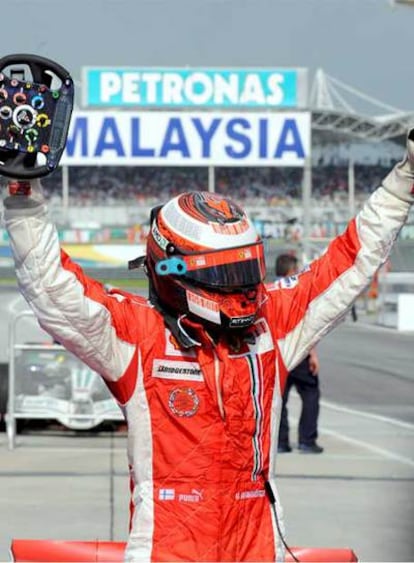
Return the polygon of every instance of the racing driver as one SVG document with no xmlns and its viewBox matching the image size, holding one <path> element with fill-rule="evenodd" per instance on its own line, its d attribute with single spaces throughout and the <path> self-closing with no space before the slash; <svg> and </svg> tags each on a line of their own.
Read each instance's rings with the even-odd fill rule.
<svg viewBox="0 0 414 563">
<path fill-rule="evenodd" d="M 128 452 L 131 482 L 131 527 L 125 555 L 125 561 L 283 561 L 285 556 L 282 515 L 275 484 L 275 467 L 281 399 L 288 374 L 340 320 L 386 259 L 414 201 L 414 129 L 408 134 L 406 158 L 394 167 L 341 235 L 333 240 L 325 253 L 297 275 L 266 285 L 263 245 L 245 211 L 230 199 L 205 192 L 183 193 L 152 211 L 146 257 L 130 262 L 130 268 L 143 264 L 149 279 L 149 300 L 122 291 L 105 289 L 101 283 L 89 277 L 60 248 L 56 228 L 49 219 L 39 180 L 9 182 L 9 195 L 4 199 L 5 216 L 20 289 L 44 329 L 91 368 L 101 374 L 124 413 L 128 426 Z"/>
</svg>

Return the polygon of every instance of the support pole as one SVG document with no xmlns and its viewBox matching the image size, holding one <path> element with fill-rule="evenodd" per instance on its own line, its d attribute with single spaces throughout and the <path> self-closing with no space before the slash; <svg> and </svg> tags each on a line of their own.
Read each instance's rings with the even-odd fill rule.
<svg viewBox="0 0 414 563">
<path fill-rule="evenodd" d="M 212 193 L 215 193 L 215 167 L 211 165 L 208 168 L 208 191 Z"/>
<path fill-rule="evenodd" d="M 63 219 L 65 226 L 68 221 L 69 197 L 69 166 L 62 166 L 62 197 Z"/>
<path fill-rule="evenodd" d="M 303 219 L 303 253 L 305 262 L 309 262 L 312 258 L 310 250 L 311 214 L 311 205 L 312 183 L 312 165 L 311 158 L 309 155 L 305 161 L 303 176 L 302 195 Z"/>
<path fill-rule="evenodd" d="M 348 196 L 349 208 L 350 218 L 353 218 L 355 215 L 355 173 L 354 162 L 352 158 L 350 158 L 348 166 Z"/>
</svg>

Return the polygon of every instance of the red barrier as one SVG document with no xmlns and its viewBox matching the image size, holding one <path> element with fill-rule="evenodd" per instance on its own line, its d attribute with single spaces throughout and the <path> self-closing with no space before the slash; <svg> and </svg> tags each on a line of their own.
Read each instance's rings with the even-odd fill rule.
<svg viewBox="0 0 414 563">
<path fill-rule="evenodd" d="M 122 561 L 126 542 L 95 541 L 24 540 L 19 539 L 12 540 L 11 551 L 14 562 L 51 563 L 72 563 L 109 562 L 114 563 Z M 305 563 L 319 563 L 327 562 L 334 563 L 359 561 L 352 549 L 313 548 L 292 547 L 292 552 L 299 561 Z M 286 563 L 294 561 L 288 553 Z"/>
</svg>

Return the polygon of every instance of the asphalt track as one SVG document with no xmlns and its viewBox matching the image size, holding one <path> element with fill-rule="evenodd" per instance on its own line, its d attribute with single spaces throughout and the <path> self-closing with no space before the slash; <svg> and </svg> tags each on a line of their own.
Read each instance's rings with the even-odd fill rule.
<svg viewBox="0 0 414 563">
<path fill-rule="evenodd" d="M 329 547 L 353 547 L 361 561 L 414 561 L 414 403 L 414 334 L 403 334 L 374 326 L 363 317 L 356 323 L 348 320 L 320 343 L 322 401 L 320 419 L 320 442 L 325 448 L 323 455 L 283 454 L 278 457 L 279 489 L 284 507 L 288 544 Z M 63 539 L 125 539 L 128 523 L 128 482 L 126 452 L 126 438 L 123 433 L 79 434 L 51 430 L 18 435 L 16 450 L 8 451 L 5 433 L 0 433 L 0 560 L 8 560 L 8 547 L 13 537 Z M 25 307 L 15 290 L 9 290 L 0 294 L 0 354 L 7 352 L 8 316 Z M 289 405 L 293 444 L 300 402 L 293 392 Z M 38 338 L 40 333 L 33 321 L 23 321 L 21 338 L 26 341 Z"/>
</svg>

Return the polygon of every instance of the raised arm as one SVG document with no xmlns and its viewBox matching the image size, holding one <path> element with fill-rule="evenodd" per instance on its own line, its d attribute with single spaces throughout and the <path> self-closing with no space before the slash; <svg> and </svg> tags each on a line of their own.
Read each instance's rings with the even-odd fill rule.
<svg viewBox="0 0 414 563">
<path fill-rule="evenodd" d="M 39 180 L 31 180 L 31 187 L 26 182 L 26 194 L 9 195 L 4 201 L 4 217 L 15 262 L 16 273 L 20 290 L 37 317 L 40 324 L 49 334 L 105 378 L 110 381 L 115 381 L 124 374 L 134 355 L 136 338 L 133 324 L 128 321 L 128 313 L 131 305 L 108 294 L 100 283 L 86 276 L 83 272 L 60 248 L 56 228 L 49 218 Z"/>
<path fill-rule="evenodd" d="M 414 130 L 410 130 L 407 142 L 407 152 L 404 160 L 395 166 L 383 181 L 381 186 L 371 195 L 355 218 L 351 220 L 345 232 L 333 240 L 324 255 L 310 264 L 301 274 L 277 282 L 270 289 L 270 299 L 279 345 L 286 367 L 290 370 L 304 357 L 321 338 L 337 325 L 359 295 L 370 282 L 375 273 L 388 257 L 401 228 L 405 222 L 414 199 Z"/>
</svg>

